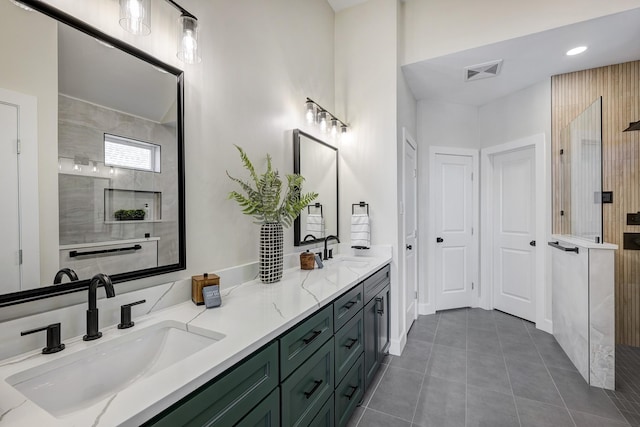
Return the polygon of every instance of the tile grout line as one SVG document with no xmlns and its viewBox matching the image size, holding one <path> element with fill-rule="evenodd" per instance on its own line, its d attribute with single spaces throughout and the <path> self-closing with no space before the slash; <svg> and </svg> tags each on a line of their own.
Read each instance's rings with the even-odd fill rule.
<svg viewBox="0 0 640 427">
<path fill-rule="evenodd" d="M 413 426 L 421 393 L 427 376 L 427 372 L 429 367 L 430 360 L 433 353 L 433 348 L 436 343 L 432 342 L 430 347 L 429 356 L 427 359 L 427 364 L 426 364 L 420 388 L 418 392 L 418 400 L 414 409 L 412 418 L 411 422 L 411 426 Z M 436 327 L 434 333 L 434 342 L 437 333 L 440 319 L 438 316 L 436 323 Z"/>
<path fill-rule="evenodd" d="M 537 344 L 529 330 L 530 329 L 526 329 L 528 335 L 531 340 L 538 355 L 541 359 L 546 370 L 559 395 L 565 409 L 569 415 L 573 425 L 577 427 L 577 424 L 561 393 L 557 385 L 555 380 L 551 374 L 546 361 L 540 352 Z"/>
<path fill-rule="evenodd" d="M 510 377 L 505 355 L 503 349 L 499 331 L 497 327 L 497 322 L 496 325 L 496 331 L 503 361 L 512 395 L 515 411 L 516 409 L 516 415 L 518 420 L 519 426 L 522 426 L 522 422 L 520 417 L 515 395 Z M 528 330 L 526 330 L 526 326 L 523 322 L 523 324 L 528 335 Z"/>
<path fill-rule="evenodd" d="M 392 418 L 405 422 L 409 422 L 407 420 L 391 414 L 371 408 L 367 408 L 367 410 L 378 413 L 379 414 L 385 415 Z M 364 416 L 364 411 L 363 414 Z M 361 418 L 362 420 L 362 415 Z M 362 426 L 365 427 L 367 426 Z"/>
</svg>

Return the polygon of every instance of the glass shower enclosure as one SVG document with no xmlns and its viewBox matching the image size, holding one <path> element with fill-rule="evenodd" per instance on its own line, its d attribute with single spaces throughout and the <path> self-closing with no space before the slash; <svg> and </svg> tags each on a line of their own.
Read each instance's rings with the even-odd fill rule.
<svg viewBox="0 0 640 427">
<path fill-rule="evenodd" d="M 598 97 L 592 104 L 573 120 L 561 131 L 560 140 L 560 159 L 561 171 L 560 178 L 561 234 L 584 239 L 596 243 L 603 243 L 602 204 L 603 200 L 602 191 L 602 98 Z"/>
</svg>

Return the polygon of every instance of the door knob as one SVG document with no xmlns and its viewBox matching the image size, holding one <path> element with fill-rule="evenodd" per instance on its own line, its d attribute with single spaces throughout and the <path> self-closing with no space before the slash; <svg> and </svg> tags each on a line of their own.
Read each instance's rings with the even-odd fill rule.
<svg viewBox="0 0 640 427">
<path fill-rule="evenodd" d="M 443 238 L 439 237 L 437 237 L 436 241 L 437 243 L 441 243 L 445 240 Z"/>
<path fill-rule="evenodd" d="M 407 243 L 406 248 L 408 250 L 412 250 L 412 245 L 408 245 Z"/>
<path fill-rule="evenodd" d="M 529 242 L 529 245 L 533 247 L 537 246 L 536 245 L 536 242 L 537 241 L 533 240 Z"/>
</svg>

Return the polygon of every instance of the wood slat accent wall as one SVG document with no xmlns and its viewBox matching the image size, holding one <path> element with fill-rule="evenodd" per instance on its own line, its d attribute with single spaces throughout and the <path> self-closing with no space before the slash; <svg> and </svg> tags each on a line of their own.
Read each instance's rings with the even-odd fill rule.
<svg viewBox="0 0 640 427">
<path fill-rule="evenodd" d="M 566 216 L 561 221 L 559 204 L 560 198 L 560 159 L 558 146 L 561 129 L 588 107 L 598 96 L 602 96 L 603 170 L 603 191 L 613 191 L 613 204 L 603 204 L 604 242 L 619 244 L 615 257 L 616 323 L 616 343 L 640 347 L 640 251 L 623 250 L 623 232 L 640 232 L 640 226 L 626 226 L 626 214 L 640 212 L 640 131 L 622 132 L 631 122 L 640 120 L 640 61 L 626 63 L 566 74 L 552 77 L 552 152 L 553 206 L 553 233 L 561 233 L 566 227 Z"/>
</svg>

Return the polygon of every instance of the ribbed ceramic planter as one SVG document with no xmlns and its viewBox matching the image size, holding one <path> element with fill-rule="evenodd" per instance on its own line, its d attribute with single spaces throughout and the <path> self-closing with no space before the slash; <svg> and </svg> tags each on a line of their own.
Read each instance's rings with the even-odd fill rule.
<svg viewBox="0 0 640 427">
<path fill-rule="evenodd" d="M 260 278 L 263 283 L 273 283 L 281 280 L 283 271 L 283 226 L 279 223 L 266 223 L 261 226 L 260 235 Z"/>
</svg>

